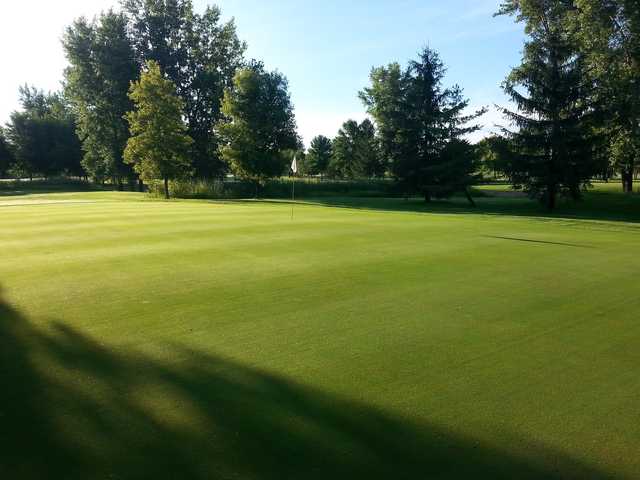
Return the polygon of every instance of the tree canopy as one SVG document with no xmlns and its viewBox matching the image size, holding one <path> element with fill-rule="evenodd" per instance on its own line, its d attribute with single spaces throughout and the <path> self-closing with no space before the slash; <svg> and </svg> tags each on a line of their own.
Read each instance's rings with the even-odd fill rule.
<svg viewBox="0 0 640 480">
<path fill-rule="evenodd" d="M 12 112 L 5 134 L 13 149 L 12 166 L 15 173 L 24 176 L 42 175 L 48 177 L 61 174 L 82 175 L 83 171 L 80 164 L 81 154 L 81 145 L 75 133 L 75 118 L 62 94 L 52 93 L 46 94 L 40 90 L 26 85 L 20 88 L 20 99 L 23 110 Z"/>
<path fill-rule="evenodd" d="M 312 139 L 306 159 L 307 170 L 308 174 L 313 175 L 326 174 L 332 157 L 332 142 L 327 136 L 319 135 Z"/>
<path fill-rule="evenodd" d="M 153 61 L 149 61 L 139 80 L 131 85 L 130 97 L 136 108 L 126 115 L 130 128 L 131 136 L 128 141 L 124 153 L 126 162 L 133 165 L 136 172 L 145 180 L 163 179 L 165 196 L 169 198 L 168 180 L 185 174 L 190 169 L 189 148 L 193 141 L 187 134 L 187 128 L 183 121 L 183 101 L 177 96 L 175 87 L 169 79 L 164 77 L 158 64 Z"/>
<path fill-rule="evenodd" d="M 333 142 L 331 160 L 327 169 L 331 176 L 342 178 L 371 177 L 382 176 L 385 172 L 375 135 L 375 127 L 370 120 L 366 119 L 360 124 L 353 120 L 349 120 L 344 123 Z"/>
<path fill-rule="evenodd" d="M 588 68 L 586 73 L 597 87 L 592 95 L 604 115 L 603 132 L 608 140 L 608 153 L 612 166 L 621 174 L 624 191 L 633 192 L 634 173 L 640 166 L 640 74 L 640 4 L 635 0 L 574 0 L 574 6 L 569 15 L 573 22 L 570 26 Z"/>
<path fill-rule="evenodd" d="M 138 77 L 138 67 L 135 61 L 134 52 L 127 33 L 127 20 L 124 15 L 109 10 L 90 22 L 83 18 L 78 19 L 67 29 L 63 38 L 63 46 L 70 66 L 65 70 L 65 91 L 77 116 L 77 129 L 84 151 L 83 166 L 91 176 L 98 180 L 110 177 L 116 184 L 120 184 L 123 178 L 132 178 L 135 172 L 124 162 L 123 155 L 129 132 L 124 116 L 133 107 L 128 95 L 129 84 Z"/>
<path fill-rule="evenodd" d="M 218 146 L 219 140 L 212 128 L 222 117 L 221 106 L 224 90 L 231 87 L 236 70 L 245 64 L 243 57 L 246 46 L 237 36 L 234 20 L 221 22 L 221 10 L 216 6 L 207 6 L 202 14 L 195 13 L 191 0 L 122 0 L 122 7 L 128 19 L 128 26 L 136 58 L 141 67 L 148 59 L 157 62 L 164 73 L 175 84 L 177 93 L 183 101 L 188 132 L 194 141 L 190 153 L 196 177 L 210 177 L 221 176 L 227 168 L 220 156 Z"/>
<path fill-rule="evenodd" d="M 224 159 L 239 177 L 261 182 L 268 178 L 283 174 L 288 166 L 285 151 L 298 149 L 299 139 L 296 132 L 296 124 L 286 78 L 278 72 L 267 72 L 261 62 L 254 62 L 247 67 L 239 70 L 234 77 L 233 86 L 225 91 L 222 107 L 224 118 L 217 124 L 216 129 L 222 139 L 221 152 Z"/>
<path fill-rule="evenodd" d="M 522 186 L 531 195 L 543 201 L 549 209 L 554 209 L 558 193 L 576 199 L 580 198 L 582 189 L 595 174 L 603 170 L 596 153 L 595 122 L 594 107 L 590 98 L 593 88 L 585 69 L 584 57 L 580 53 L 567 25 L 567 16 L 571 9 L 570 2 L 538 2 L 531 0 L 515 0 L 504 4 L 501 12 L 516 15 L 519 21 L 524 22 L 530 37 L 525 46 L 521 65 L 513 69 L 503 86 L 505 91 L 518 107 L 518 112 L 502 110 L 515 126 L 516 130 L 505 130 L 515 149 L 516 156 L 512 165 L 511 180 L 516 186 Z"/>
<path fill-rule="evenodd" d="M 427 201 L 433 197 L 448 196 L 456 189 L 471 182 L 469 177 L 457 179 L 455 184 L 450 183 L 453 176 L 447 169 L 458 170 L 459 166 L 452 164 L 447 149 L 449 144 L 480 128 L 472 122 L 484 113 L 484 109 L 468 114 L 464 112 L 470 104 L 463 96 L 462 89 L 456 85 L 445 89 L 442 84 L 446 70 L 437 52 L 426 47 L 404 70 L 396 63 L 373 69 L 370 76 L 371 85 L 361 92 L 360 96 L 377 125 L 382 153 L 390 162 L 391 172 L 404 186 L 406 192 L 421 192 Z"/>
<path fill-rule="evenodd" d="M 0 178 L 5 176 L 13 162 L 13 153 L 10 148 L 9 144 L 5 136 L 4 130 L 0 126 Z"/>
</svg>

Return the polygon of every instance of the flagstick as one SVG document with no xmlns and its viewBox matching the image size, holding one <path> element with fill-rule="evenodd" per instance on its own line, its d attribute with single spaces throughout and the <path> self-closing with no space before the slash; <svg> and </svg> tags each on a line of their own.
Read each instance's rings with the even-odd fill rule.
<svg viewBox="0 0 640 480">
<path fill-rule="evenodd" d="M 294 212 L 295 192 L 295 172 L 292 177 L 292 202 L 291 215 L 291 219 L 292 221 L 294 216 Z"/>
<path fill-rule="evenodd" d="M 295 155 L 294 156 L 291 164 L 292 182 L 292 193 L 291 216 L 291 220 L 293 221 L 294 212 L 295 196 L 295 178 L 298 170 L 297 165 L 297 159 Z"/>
</svg>

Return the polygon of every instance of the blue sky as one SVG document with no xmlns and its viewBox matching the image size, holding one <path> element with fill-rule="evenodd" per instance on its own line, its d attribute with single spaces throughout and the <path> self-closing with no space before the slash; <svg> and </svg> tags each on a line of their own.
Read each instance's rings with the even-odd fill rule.
<svg viewBox="0 0 640 480">
<path fill-rule="evenodd" d="M 406 64 L 425 44 L 439 51 L 448 68 L 447 83 L 459 83 L 475 107 L 507 103 L 499 86 L 513 65 L 518 65 L 523 41 L 522 27 L 509 18 L 492 16 L 501 0 L 270 0 L 217 0 L 225 18 L 235 17 L 239 36 L 248 42 L 248 56 L 263 60 L 270 69 L 277 69 L 287 76 L 296 110 L 299 130 L 307 143 L 316 133 L 333 137 L 344 120 L 351 118 L 361 120 L 366 115 L 356 93 L 367 85 L 370 68 L 396 61 Z M 0 1 L 0 42 L 3 46 L 4 65 L 14 65 L 0 77 L 0 124 L 8 119 L 9 112 L 17 107 L 17 87 L 26 81 L 46 90 L 58 89 L 65 63 L 59 40 L 65 26 L 75 17 L 82 15 L 91 16 L 108 7 L 117 5 L 117 0 L 67 0 L 60 2 L 45 0 Z M 482 121 L 489 132 L 493 124 L 500 121 L 500 116 L 493 109 Z M 196 10 L 202 10 L 209 1 L 194 0 Z"/>
<path fill-rule="evenodd" d="M 396 61 L 404 64 L 426 45 L 439 51 L 448 68 L 447 82 L 461 85 L 474 106 L 506 104 L 500 85 L 511 68 L 519 63 L 523 40 L 522 27 L 509 18 L 492 16 L 499 6 L 500 0 L 350 0 L 299 1 L 221 0 L 219 4 L 225 16 L 235 16 L 239 35 L 249 43 L 248 55 L 264 60 L 269 68 L 276 68 L 288 76 L 300 130 L 307 142 L 316 134 L 334 135 L 342 122 L 350 117 L 360 119 L 364 117 L 364 109 L 356 93 L 367 85 L 370 68 Z M 493 110 L 482 119 L 488 131 L 501 117 Z"/>
</svg>

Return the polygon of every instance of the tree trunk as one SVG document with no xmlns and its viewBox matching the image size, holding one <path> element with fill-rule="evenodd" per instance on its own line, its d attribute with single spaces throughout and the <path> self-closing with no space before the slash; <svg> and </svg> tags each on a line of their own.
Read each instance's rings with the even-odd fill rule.
<svg viewBox="0 0 640 480">
<path fill-rule="evenodd" d="M 555 185 L 553 186 L 549 186 L 548 188 L 546 202 L 547 209 L 550 211 L 553 211 L 556 205 L 556 190 Z"/>
<path fill-rule="evenodd" d="M 143 180 L 139 178 L 138 181 L 138 191 L 140 192 L 144 192 L 144 185 Z"/>
<path fill-rule="evenodd" d="M 633 167 L 630 167 L 622 171 L 622 180 L 623 192 L 628 193 L 633 193 L 633 185 L 634 181 L 633 174 Z"/>
<path fill-rule="evenodd" d="M 465 195 L 471 206 L 475 208 L 476 206 L 476 204 L 471 195 L 467 187 L 464 190 Z"/>
<path fill-rule="evenodd" d="M 429 191 L 425 191 L 424 194 L 425 201 L 426 203 L 430 203 L 431 201 L 431 195 Z"/>
<path fill-rule="evenodd" d="M 165 199 L 169 199 L 169 191 L 168 178 L 166 177 L 164 177 L 164 189 Z"/>
</svg>

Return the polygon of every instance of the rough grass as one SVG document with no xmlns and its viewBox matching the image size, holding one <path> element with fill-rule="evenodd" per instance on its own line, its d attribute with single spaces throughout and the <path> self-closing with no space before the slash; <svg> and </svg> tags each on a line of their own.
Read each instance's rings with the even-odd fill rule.
<svg viewBox="0 0 640 480">
<path fill-rule="evenodd" d="M 0 478 L 39 479 L 238 478 L 242 479 L 361 478 L 637 478 L 640 471 L 638 272 L 640 235 L 635 199 L 591 196 L 583 204 L 550 216 L 525 199 L 481 198 L 475 211 L 458 202 L 429 205 L 401 200 L 320 199 L 318 204 L 296 205 L 274 202 L 151 201 L 135 193 L 92 192 L 25 196 L 0 199 L 0 373 Z M 600 204 L 628 205 L 622 214 Z"/>
</svg>

